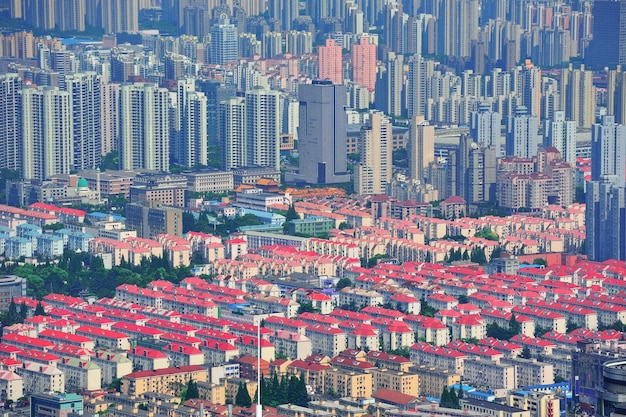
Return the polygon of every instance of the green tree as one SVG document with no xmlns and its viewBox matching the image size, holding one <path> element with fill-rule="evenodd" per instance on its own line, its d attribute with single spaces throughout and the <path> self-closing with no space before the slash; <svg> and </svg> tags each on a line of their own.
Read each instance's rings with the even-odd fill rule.
<svg viewBox="0 0 626 417">
<path fill-rule="evenodd" d="M 527 347 L 529 346 L 525 346 L 522 351 L 520 355 L 520 357 L 526 359 L 530 359 L 532 356 L 529 348 Z"/>
<path fill-rule="evenodd" d="M 450 393 L 447 386 L 444 386 L 440 399 L 440 406 L 446 408 L 452 408 Z"/>
<path fill-rule="evenodd" d="M 315 308 L 311 302 L 301 302 L 297 312 L 299 314 L 306 312 L 309 312 L 314 313 L 319 312 L 319 310 Z"/>
<path fill-rule="evenodd" d="M 533 264 L 542 266 L 547 267 L 548 265 L 547 261 L 545 259 L 541 258 L 536 258 L 533 260 Z"/>
<path fill-rule="evenodd" d="M 475 237 L 486 239 L 486 240 L 499 241 L 499 237 L 496 233 L 486 229 L 481 230 L 475 234 Z"/>
<path fill-rule="evenodd" d="M 484 249 L 480 247 L 474 247 L 472 250 L 471 257 L 471 261 L 480 265 L 483 265 L 487 263 L 487 261 Z"/>
<path fill-rule="evenodd" d="M 575 322 L 570 319 L 568 319 L 567 322 L 567 333 L 569 333 L 581 327 L 578 323 Z"/>
<path fill-rule="evenodd" d="M 434 317 L 434 315 L 439 311 L 433 307 L 429 305 L 425 299 L 421 299 L 420 304 L 421 304 L 420 309 L 420 314 L 427 317 Z"/>
<path fill-rule="evenodd" d="M 515 314 L 511 314 L 511 318 L 509 321 L 509 329 L 515 336 L 515 334 L 519 334 L 521 331 L 521 326 L 519 322 L 517 320 Z"/>
<path fill-rule="evenodd" d="M 7 325 L 12 325 L 18 323 L 20 318 L 14 298 L 12 296 L 7 315 Z"/>
<path fill-rule="evenodd" d="M 119 170 L 119 155 L 117 151 L 112 151 L 105 155 L 101 162 L 100 169 L 103 172 L 107 170 Z"/>
<path fill-rule="evenodd" d="M 340 279 L 339 280 L 336 285 L 336 290 L 338 291 L 344 288 L 349 287 L 353 285 L 353 282 L 348 278 L 344 277 Z"/>
<path fill-rule="evenodd" d="M 244 381 L 239 384 L 238 390 L 236 394 L 235 401 L 235 405 L 246 408 L 250 407 L 252 403 L 252 400 L 247 389 L 247 385 Z"/>
<path fill-rule="evenodd" d="M 34 313 L 34 316 L 45 316 L 47 315 L 41 301 L 40 300 L 36 306 Z"/>
<path fill-rule="evenodd" d="M 186 401 L 190 399 L 195 399 L 199 398 L 199 393 L 197 385 L 197 383 L 190 378 L 187 384 L 185 395 L 182 401 Z"/>
<path fill-rule="evenodd" d="M 348 224 L 345 222 L 343 222 L 339 224 L 338 229 L 341 230 L 345 230 L 349 228 Z"/>
<path fill-rule="evenodd" d="M 19 315 L 20 322 L 24 322 L 24 321 L 28 316 L 28 308 L 25 302 L 22 302 L 20 306 Z"/>
</svg>

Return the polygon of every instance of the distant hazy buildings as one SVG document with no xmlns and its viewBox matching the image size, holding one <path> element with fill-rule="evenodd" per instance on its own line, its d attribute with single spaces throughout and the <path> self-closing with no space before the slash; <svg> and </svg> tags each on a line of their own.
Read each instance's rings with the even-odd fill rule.
<svg viewBox="0 0 626 417">
<path fill-rule="evenodd" d="M 139 31 L 139 0 L 101 0 L 100 7 L 102 27 L 106 33 L 135 32 Z"/>
<path fill-rule="evenodd" d="M 315 81 L 310 85 L 300 85 L 298 90 L 299 106 L 298 150 L 299 158 L 299 174 L 293 179 L 314 184 L 327 184 L 348 182 L 351 178 L 347 172 L 346 142 L 347 126 L 347 116 L 345 112 L 346 94 L 345 86 L 334 84 L 329 81 Z"/>
<path fill-rule="evenodd" d="M 600 70 L 606 67 L 613 69 L 618 65 L 622 65 L 626 64 L 626 0 L 596 0 L 593 4 L 593 38 L 589 50 L 589 56 L 588 61 L 593 69 Z"/>
</svg>

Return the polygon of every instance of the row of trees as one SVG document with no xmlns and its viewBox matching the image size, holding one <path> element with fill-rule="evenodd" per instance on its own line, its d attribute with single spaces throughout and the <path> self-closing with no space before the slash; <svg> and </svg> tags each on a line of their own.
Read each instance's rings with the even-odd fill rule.
<svg viewBox="0 0 626 417">
<path fill-rule="evenodd" d="M 458 392 L 453 388 L 448 389 L 448 387 L 444 387 L 442 391 L 440 402 L 440 406 L 442 407 L 456 409 L 461 409 L 460 403 L 460 399 L 463 398 L 463 388 L 461 384 L 458 391 Z"/>
<path fill-rule="evenodd" d="M 444 262 L 450 262 L 466 260 L 483 265 L 488 262 L 484 249 L 479 247 L 472 248 L 471 254 L 466 250 L 462 252 L 460 248 L 455 250 L 451 248 L 449 252 L 444 258 Z"/>
<path fill-rule="evenodd" d="M 167 280 L 177 284 L 184 278 L 192 275 L 189 267 L 171 268 L 167 259 L 154 257 L 142 260 L 140 265 L 134 266 L 124 260 L 119 266 L 115 266 L 111 269 L 105 269 L 102 259 L 96 256 L 91 256 L 87 253 L 77 253 L 70 251 L 66 251 L 56 264 L 48 262 L 36 266 L 30 264 L 4 263 L 0 264 L 0 274 L 13 274 L 26 279 L 29 296 L 39 299 L 49 293 L 58 293 L 67 295 L 78 296 L 85 293 L 94 295 L 100 298 L 114 296 L 116 287 L 122 284 L 134 284 L 140 287 L 144 287 L 152 280 Z"/>
</svg>

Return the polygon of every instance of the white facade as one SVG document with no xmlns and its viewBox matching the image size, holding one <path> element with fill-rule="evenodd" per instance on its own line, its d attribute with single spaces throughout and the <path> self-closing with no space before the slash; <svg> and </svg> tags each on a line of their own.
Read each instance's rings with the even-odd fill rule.
<svg viewBox="0 0 626 417">
<path fill-rule="evenodd" d="M 123 84 L 120 90 L 119 127 L 120 131 L 119 150 L 120 168 L 130 170 L 141 168 L 163 171 L 169 171 L 169 139 L 170 133 L 169 118 L 169 94 L 167 89 L 159 88 L 154 84 L 134 83 L 136 84 Z"/>
<path fill-rule="evenodd" d="M 21 162 L 22 175 L 24 179 L 46 179 L 55 174 L 69 174 L 74 162 L 74 155 L 72 143 L 73 137 L 73 126 L 71 121 L 72 105 L 70 94 L 53 87 L 39 87 L 22 89 L 22 148 L 23 158 Z"/>
</svg>

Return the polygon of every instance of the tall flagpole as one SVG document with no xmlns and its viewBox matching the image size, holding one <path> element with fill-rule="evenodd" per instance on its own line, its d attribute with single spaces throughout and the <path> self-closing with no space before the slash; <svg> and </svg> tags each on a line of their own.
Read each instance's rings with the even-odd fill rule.
<svg viewBox="0 0 626 417">
<path fill-rule="evenodd" d="M 261 320 L 258 321 L 257 328 L 257 396 L 256 413 L 256 417 L 263 417 L 262 411 L 261 398 Z"/>
</svg>

